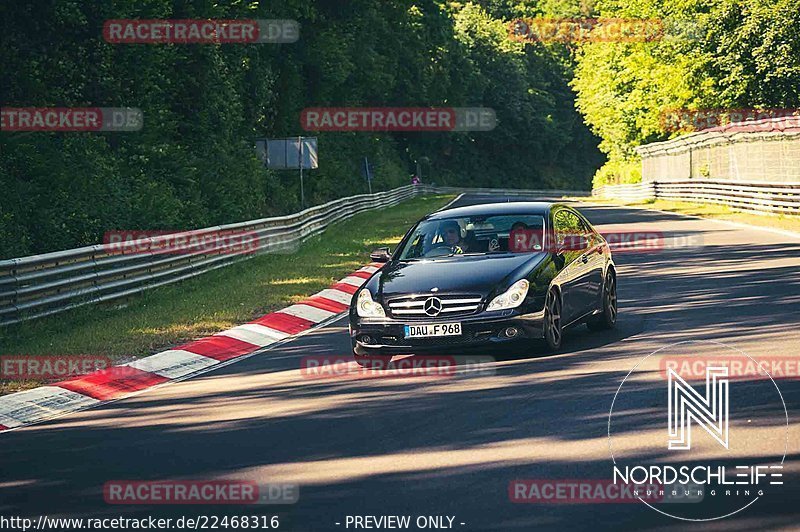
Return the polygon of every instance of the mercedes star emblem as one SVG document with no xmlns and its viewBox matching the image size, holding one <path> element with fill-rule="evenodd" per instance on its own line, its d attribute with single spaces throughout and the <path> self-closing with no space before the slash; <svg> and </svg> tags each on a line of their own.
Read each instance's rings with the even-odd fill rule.
<svg viewBox="0 0 800 532">
<path fill-rule="evenodd" d="M 430 297 L 425 301 L 424 306 L 424 312 L 429 316 L 436 316 L 441 312 L 442 308 L 442 303 L 440 299 L 436 297 Z"/>
</svg>

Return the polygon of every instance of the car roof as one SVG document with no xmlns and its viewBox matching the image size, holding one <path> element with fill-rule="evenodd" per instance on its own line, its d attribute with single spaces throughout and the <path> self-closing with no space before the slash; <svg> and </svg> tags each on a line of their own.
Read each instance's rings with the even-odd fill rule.
<svg viewBox="0 0 800 532">
<path fill-rule="evenodd" d="M 504 202 L 502 203 L 490 203 L 451 208 L 435 212 L 427 216 L 426 219 L 434 220 L 457 217 L 466 217 L 480 215 L 541 215 L 546 217 L 551 210 L 557 206 L 564 206 L 563 204 L 550 202 Z"/>
</svg>

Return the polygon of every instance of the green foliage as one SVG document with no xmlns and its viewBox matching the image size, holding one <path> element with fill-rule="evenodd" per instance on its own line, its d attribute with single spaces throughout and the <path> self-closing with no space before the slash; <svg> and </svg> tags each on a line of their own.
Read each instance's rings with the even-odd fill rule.
<svg viewBox="0 0 800 532">
<path fill-rule="evenodd" d="M 319 133 L 320 168 L 306 173 L 306 200 L 314 204 L 367 190 L 359 168 L 365 155 L 378 166 L 372 189 L 385 190 L 407 183 L 419 160 L 425 181 L 461 185 L 587 188 L 592 174 L 602 162 L 596 139 L 580 121 L 569 84 L 572 62 L 563 48 L 525 45 L 508 40 L 506 20 L 535 12 L 526 3 L 508 0 L 461 4 L 437 0 L 347 0 L 284 0 L 237 2 L 183 2 L 163 0 L 34 0 L 0 6 L 4 27 L 0 66 L 6 77 L 0 89 L 0 105 L 21 107 L 48 106 L 140 107 L 146 126 L 138 133 L 1 133 L 0 146 L 0 257 L 11 257 L 97 243 L 105 231 L 117 229 L 187 229 L 292 212 L 300 209 L 297 172 L 269 172 L 255 160 L 253 138 L 301 135 L 299 117 L 303 108 L 315 106 L 487 106 L 497 110 L 498 126 L 493 132 L 425 133 Z M 124 18 L 151 19 L 213 18 L 294 19 L 301 24 L 301 38 L 297 43 L 274 45 L 112 45 L 101 38 L 104 21 Z"/>
<path fill-rule="evenodd" d="M 593 181 L 593 187 L 598 187 L 606 185 L 625 184 L 640 183 L 642 178 L 641 169 L 641 161 L 635 160 L 610 160 L 600 168 L 594 176 Z"/>
<path fill-rule="evenodd" d="M 681 134 L 665 126 L 661 119 L 664 113 L 675 109 L 797 108 L 800 104 L 800 4 L 794 0 L 599 0 L 595 4 L 596 14 L 605 17 L 661 19 L 666 30 L 665 37 L 653 42 L 587 43 L 579 50 L 573 86 L 578 93 L 577 104 L 593 132 L 602 138 L 599 148 L 609 156 L 608 165 L 595 176 L 595 183 L 626 174 L 620 171 L 634 156 L 634 146 L 667 139 Z"/>
</svg>

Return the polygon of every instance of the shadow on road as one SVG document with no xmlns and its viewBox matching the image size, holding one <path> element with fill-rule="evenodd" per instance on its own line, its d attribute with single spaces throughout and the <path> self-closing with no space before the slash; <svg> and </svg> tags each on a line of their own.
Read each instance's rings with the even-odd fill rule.
<svg viewBox="0 0 800 532">
<path fill-rule="evenodd" d="M 448 514 L 468 523 L 463 530 L 597 529 L 660 529 L 678 524 L 639 504 L 511 504 L 507 491 L 510 481 L 522 478 L 609 479 L 608 416 L 613 396 L 637 360 L 664 345 L 685 340 L 710 339 L 742 346 L 750 355 L 797 354 L 800 310 L 799 246 L 762 233 L 704 228 L 702 222 L 682 222 L 670 215 L 617 208 L 586 208 L 594 223 L 664 224 L 677 231 L 702 235 L 706 243 L 702 248 L 619 254 L 620 323 L 617 330 L 590 334 L 584 326 L 569 332 L 559 355 L 537 349 L 497 353 L 493 374 L 433 379 L 332 378 L 304 380 L 297 372 L 302 356 L 349 354 L 349 338 L 342 322 L 311 333 L 291 343 L 205 375 L 62 420 L 3 435 L 0 453 L 0 506 L 5 514 L 37 515 L 45 507 L 50 514 L 123 515 L 191 513 L 184 507 L 122 507 L 103 504 L 102 483 L 115 479 L 232 478 L 300 482 L 301 500 L 293 507 L 258 508 L 258 513 L 278 511 L 287 516 L 286 530 L 337 530 L 333 522 L 349 514 Z M 764 497 L 738 517 L 724 520 L 716 529 L 744 530 L 794 527 L 800 517 L 795 501 L 800 500 L 797 441 L 791 441 L 783 489 Z M 613 436 L 633 449 L 651 433 L 664 430 L 666 413 L 645 406 L 664 391 L 663 378 L 645 374 L 627 385 L 627 403 L 622 401 Z M 781 426 L 763 381 L 737 383 L 743 399 L 736 415 L 753 417 L 752 431 Z M 778 382 L 791 416 L 800 409 L 800 386 L 795 380 Z M 640 460 L 663 461 L 673 457 L 664 450 L 631 451 Z M 765 462 L 777 460 L 772 441 L 750 459 Z M 242 508 L 211 507 L 217 515 L 242 513 Z"/>
</svg>

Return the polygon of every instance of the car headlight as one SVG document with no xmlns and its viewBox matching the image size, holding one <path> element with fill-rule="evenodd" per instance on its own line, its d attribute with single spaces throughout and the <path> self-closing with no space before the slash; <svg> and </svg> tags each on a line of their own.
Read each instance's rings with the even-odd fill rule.
<svg viewBox="0 0 800 532">
<path fill-rule="evenodd" d="M 521 279 L 513 284 L 508 290 L 494 298 L 489 304 L 486 311 L 491 311 L 516 308 L 520 306 L 526 297 L 529 287 L 529 282 L 525 279 Z"/>
<path fill-rule="evenodd" d="M 359 292 L 357 299 L 357 314 L 361 317 L 385 317 L 385 313 L 383 307 L 379 304 L 373 301 L 370 291 L 368 289 L 364 289 Z"/>
</svg>

